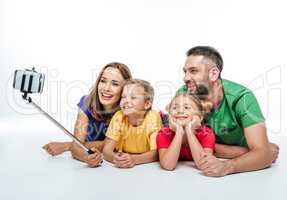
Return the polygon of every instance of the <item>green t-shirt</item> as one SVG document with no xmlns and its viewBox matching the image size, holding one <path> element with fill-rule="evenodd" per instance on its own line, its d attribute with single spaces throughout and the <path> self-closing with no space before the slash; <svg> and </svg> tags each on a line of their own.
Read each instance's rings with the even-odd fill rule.
<svg viewBox="0 0 287 200">
<path fill-rule="evenodd" d="M 205 124 L 209 125 L 213 130 L 216 135 L 216 143 L 235 145 L 243 146 L 248 147 L 244 134 L 243 129 L 257 123 L 265 121 L 259 105 L 252 91 L 245 87 L 236 83 L 226 80 L 222 80 L 223 89 L 224 93 L 224 97 L 219 106 L 219 107 L 212 112 L 207 116 L 205 120 Z M 178 93 L 187 92 L 187 86 L 182 86 L 178 91 Z"/>
</svg>

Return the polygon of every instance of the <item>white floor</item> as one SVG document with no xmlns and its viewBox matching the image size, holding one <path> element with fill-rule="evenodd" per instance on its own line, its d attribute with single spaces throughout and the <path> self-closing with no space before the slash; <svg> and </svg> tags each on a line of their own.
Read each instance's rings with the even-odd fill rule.
<svg viewBox="0 0 287 200">
<path fill-rule="evenodd" d="M 184 198 L 193 199 L 258 199 L 263 200 L 278 199 L 286 199 L 285 195 L 287 187 L 286 163 L 287 163 L 286 149 L 287 139 L 286 134 L 278 134 L 272 136 L 272 140 L 280 144 L 281 149 L 279 161 L 268 169 L 254 172 L 231 175 L 221 178 L 211 178 L 201 175 L 199 171 L 191 167 L 191 163 L 186 162 L 179 165 L 175 171 L 171 172 L 161 170 L 158 163 L 149 164 L 137 166 L 131 169 L 117 169 L 105 161 L 100 168 L 89 168 L 83 163 L 73 160 L 69 153 L 56 157 L 52 157 L 45 153 L 40 147 L 49 141 L 64 141 L 70 139 L 42 116 L 38 115 L 37 119 L 30 117 L 23 119 L 18 119 L 1 121 L 0 142 L 0 200 L 22 199 L 27 200 L 39 199 L 44 200 L 58 200 L 67 199 L 71 200 L 88 199 L 105 199 L 109 200 L 118 199 L 132 200 L 143 199 L 165 199 L 163 200 Z"/>
</svg>

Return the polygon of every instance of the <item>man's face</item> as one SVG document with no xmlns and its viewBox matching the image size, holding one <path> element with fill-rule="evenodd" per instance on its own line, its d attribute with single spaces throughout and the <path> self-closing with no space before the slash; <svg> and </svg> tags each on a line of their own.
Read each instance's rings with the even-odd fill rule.
<svg viewBox="0 0 287 200">
<path fill-rule="evenodd" d="M 198 93 L 200 89 L 204 88 L 208 91 L 210 87 L 209 72 L 211 67 L 210 66 L 207 59 L 204 59 L 204 57 L 199 55 L 192 55 L 187 57 L 184 68 L 183 69 L 185 74 L 184 79 L 184 81 L 188 88 L 191 93 Z"/>
</svg>

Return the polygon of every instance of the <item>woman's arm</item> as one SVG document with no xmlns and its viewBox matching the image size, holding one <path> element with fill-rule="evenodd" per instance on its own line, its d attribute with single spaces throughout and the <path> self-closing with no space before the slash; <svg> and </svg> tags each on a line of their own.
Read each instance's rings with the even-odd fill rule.
<svg viewBox="0 0 287 200">
<path fill-rule="evenodd" d="M 54 156 L 57 155 L 61 154 L 66 151 L 71 151 L 73 158 L 82 161 L 86 162 L 85 161 L 86 152 L 75 143 L 73 142 L 52 142 L 43 146 L 43 150 L 44 149 L 50 154 Z M 87 134 L 88 120 L 88 118 L 84 112 L 82 112 L 79 108 L 77 118 L 75 125 L 74 132 L 74 134 L 84 145 Z M 88 145 L 89 147 L 93 147 L 89 144 Z"/>
<path fill-rule="evenodd" d="M 47 144 L 42 147 L 42 148 L 47 151 L 46 152 L 53 156 L 59 155 L 65 152 L 65 151 L 69 151 L 71 147 L 71 142 L 51 142 Z"/>
<path fill-rule="evenodd" d="M 71 150 L 72 142 L 51 142 L 41 147 L 48 153 L 53 156 L 56 156 L 61 154 L 67 151 L 69 151 Z M 104 145 L 104 141 L 91 141 L 93 142 L 88 142 L 84 143 L 85 145 L 88 149 L 95 148 L 102 152 Z"/>
<path fill-rule="evenodd" d="M 75 137 L 76 137 L 83 143 L 85 143 L 86 136 L 87 136 L 88 118 L 85 113 L 80 110 L 79 109 L 75 125 L 74 132 Z M 87 152 L 80 147 L 74 142 L 72 142 L 70 150 L 71 150 L 71 153 L 74 159 L 76 159 L 80 161 L 87 162 Z"/>
<path fill-rule="evenodd" d="M 95 167 L 99 166 L 102 161 L 103 157 L 100 151 L 95 147 L 90 146 L 91 144 L 86 145 L 85 141 L 87 134 L 88 120 L 88 116 L 87 118 L 86 114 L 79 110 L 76 122 L 74 131 L 74 135 L 88 148 L 95 152 L 95 153 L 89 155 L 85 150 L 80 147 L 74 142 L 72 142 L 71 149 L 71 151 L 73 158 L 87 163 L 89 167 Z"/>
<path fill-rule="evenodd" d="M 88 149 L 95 148 L 99 150 L 101 152 L 103 151 L 104 143 L 105 145 L 105 140 L 101 141 L 98 141 L 86 142 L 85 145 Z"/>
</svg>

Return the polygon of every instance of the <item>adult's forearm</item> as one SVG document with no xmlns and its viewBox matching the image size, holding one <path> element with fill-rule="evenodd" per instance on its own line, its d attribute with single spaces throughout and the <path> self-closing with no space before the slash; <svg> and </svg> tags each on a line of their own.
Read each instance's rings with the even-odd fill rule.
<svg viewBox="0 0 287 200">
<path fill-rule="evenodd" d="M 91 142 L 86 142 L 85 146 L 90 149 L 94 147 L 97 148 L 101 153 L 103 151 L 104 143 L 104 141 L 95 141 Z"/>
<path fill-rule="evenodd" d="M 83 149 L 79 147 L 76 143 L 72 142 L 71 145 L 71 153 L 74 159 L 84 162 L 86 162 L 86 158 L 87 154 Z"/>
<path fill-rule="evenodd" d="M 71 150 L 72 142 L 63 142 L 64 148 L 65 146 L 65 151 L 70 151 Z"/>
<path fill-rule="evenodd" d="M 255 149 L 251 150 L 247 153 L 244 154 L 240 156 L 226 161 L 230 167 L 229 166 L 229 170 L 228 174 L 235 173 L 243 172 L 252 171 L 263 169 L 269 167 L 272 163 L 272 156 L 271 152 L 269 148 L 266 148 L 262 149 Z"/>
<path fill-rule="evenodd" d="M 216 157 L 225 158 L 235 158 L 240 156 L 248 152 L 249 150 L 248 148 L 244 147 L 231 145 L 219 144 L 216 143 L 215 146 L 215 155 Z"/>
</svg>

